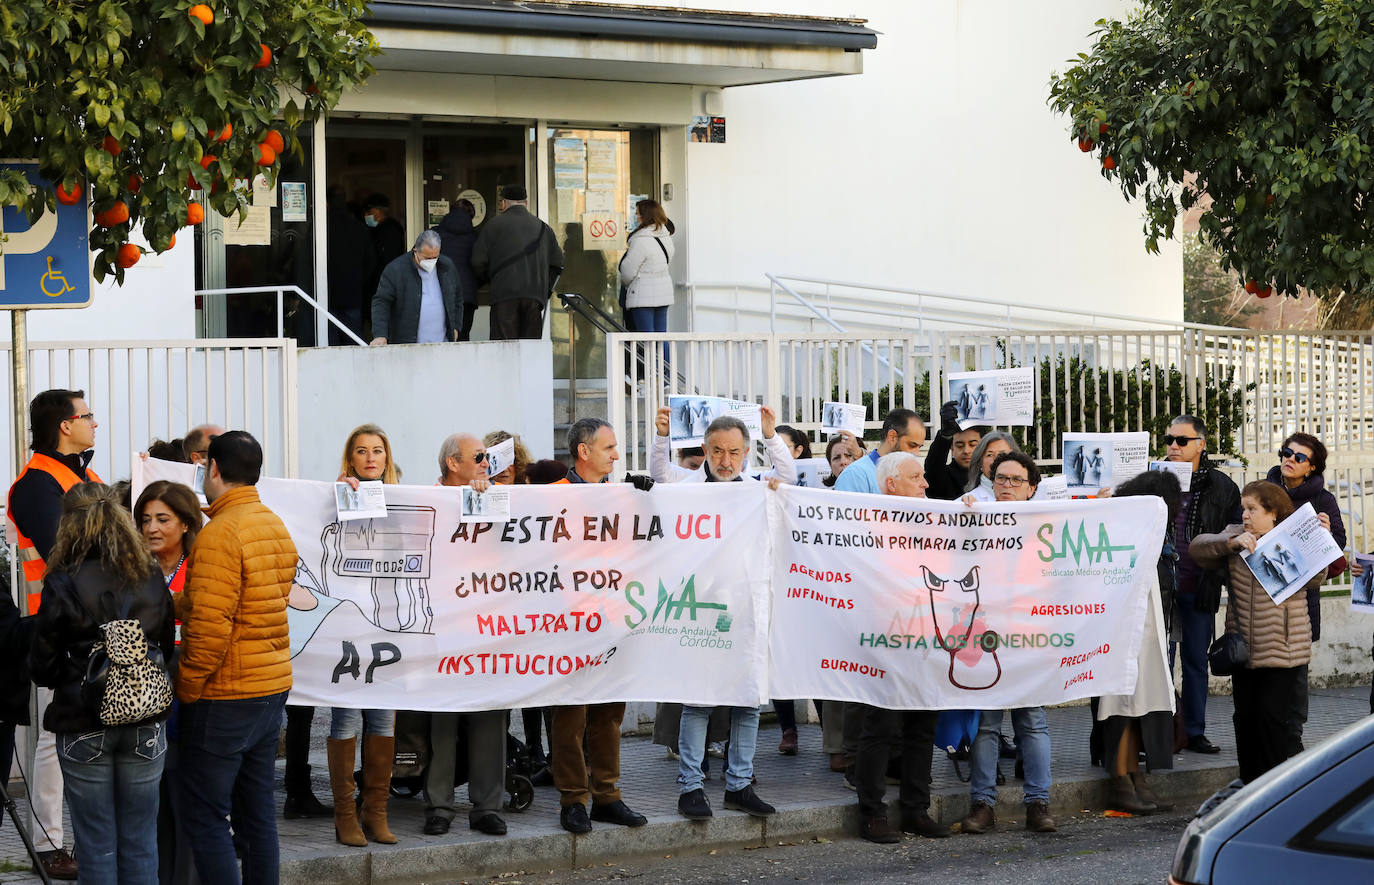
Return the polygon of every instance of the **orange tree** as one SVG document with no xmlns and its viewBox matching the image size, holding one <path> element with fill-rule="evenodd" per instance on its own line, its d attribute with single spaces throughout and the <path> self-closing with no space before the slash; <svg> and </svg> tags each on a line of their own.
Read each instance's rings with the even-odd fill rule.
<svg viewBox="0 0 1374 885">
<path fill-rule="evenodd" d="M 245 209 L 248 190 L 233 185 L 260 172 L 274 178 L 280 151 L 301 148 L 294 134 L 297 124 L 320 113 L 374 72 L 369 60 L 379 50 L 362 22 L 366 0 L 295 0 L 273 3 L 244 0 L 193 3 L 182 0 L 4 0 L 0 5 L 0 156 L 38 159 L 40 174 L 56 186 L 53 190 L 31 188 L 17 171 L 0 171 L 0 205 L 18 205 L 32 220 L 61 202 L 90 202 L 96 222 L 89 234 L 97 280 L 112 274 L 122 284 L 124 269 L 137 259 L 137 247 L 125 248 L 135 224 L 154 251 L 167 250 L 178 229 L 203 218 L 206 207 L 228 217 Z"/>
<path fill-rule="evenodd" d="M 1094 46 L 1051 80 L 1050 105 L 1071 118 L 1070 137 L 1081 151 L 1096 156 L 1103 176 L 1116 182 L 1126 198 L 1144 197 L 1146 249 L 1157 251 L 1159 237 L 1171 237 L 1180 211 L 1200 207 L 1200 235 L 1220 253 L 1222 263 L 1253 295 L 1296 294 L 1304 287 L 1330 299 L 1369 293 L 1374 277 L 1374 137 L 1374 0 L 1141 0 L 1127 20 L 1101 20 Z"/>
</svg>

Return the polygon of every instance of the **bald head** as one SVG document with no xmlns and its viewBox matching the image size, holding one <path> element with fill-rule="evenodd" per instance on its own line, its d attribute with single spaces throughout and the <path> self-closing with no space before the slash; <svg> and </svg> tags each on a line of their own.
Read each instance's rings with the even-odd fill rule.
<svg viewBox="0 0 1374 885">
<path fill-rule="evenodd" d="M 183 445 L 186 456 L 191 463 L 198 464 L 205 463 L 211 438 L 225 433 L 225 429 L 219 425 L 209 424 L 204 424 L 192 428 L 184 437 Z"/>
<path fill-rule="evenodd" d="M 460 486 L 469 485 L 474 479 L 486 477 L 485 462 L 485 446 L 479 438 L 471 434 L 463 433 L 455 433 L 446 438 L 441 447 L 438 460 L 441 472 L 440 483 L 447 486 Z"/>
</svg>

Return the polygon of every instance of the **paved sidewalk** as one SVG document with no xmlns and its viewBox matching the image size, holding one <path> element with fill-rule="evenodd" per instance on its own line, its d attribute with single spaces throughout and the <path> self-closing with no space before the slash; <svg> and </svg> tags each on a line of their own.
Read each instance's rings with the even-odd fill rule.
<svg viewBox="0 0 1374 885">
<path fill-rule="evenodd" d="M 648 827 L 632 830 L 597 823 L 591 834 L 575 838 L 559 828 L 557 791 L 550 787 L 536 788 L 535 805 L 524 814 L 507 813 L 508 836 L 486 837 L 469 831 L 462 806 L 451 833 L 438 838 L 422 835 L 424 806 L 421 798 L 391 800 L 391 826 L 402 841 L 397 845 L 354 849 L 339 845 L 334 838 L 331 820 L 279 821 L 285 883 L 453 882 L 507 871 L 565 869 L 634 855 L 683 853 L 727 845 L 749 845 L 850 832 L 857 826 L 856 797 L 829 768 L 820 748 L 820 728 L 814 725 L 800 727 L 800 753 L 794 758 L 776 754 L 777 727 L 761 729 L 756 767 L 759 794 L 780 809 L 778 815 L 763 821 L 722 809 L 721 760 L 712 759 L 712 778 L 706 784 L 716 817 L 707 823 L 688 822 L 676 813 L 676 763 L 665 758 L 665 749 L 637 736 L 623 740 L 621 787 L 628 805 L 650 817 Z M 1106 776 L 1088 760 L 1089 712 L 1085 705 L 1048 710 L 1053 750 L 1053 805 L 1058 812 L 1104 807 Z M 1208 736 L 1224 750 L 1215 757 L 1184 753 L 1175 757 L 1175 768 L 1154 777 L 1159 794 L 1188 803 L 1201 799 L 1236 776 L 1230 696 L 1214 696 L 1208 702 Z M 1310 746 L 1369 713 L 1369 687 L 1313 689 L 1304 743 Z M 937 753 L 934 769 L 932 817 L 951 825 L 967 812 L 967 786 L 957 780 L 952 764 Z M 0 828 L 0 882 L 37 882 L 28 870 L 22 845 L 7 818 Z M 1011 762 L 1002 763 L 1009 780 L 1000 795 L 999 821 L 1005 826 L 1022 826 L 1020 782 L 1011 777 Z M 316 794 L 328 802 L 324 739 L 327 716 L 317 716 L 312 760 Z"/>
</svg>

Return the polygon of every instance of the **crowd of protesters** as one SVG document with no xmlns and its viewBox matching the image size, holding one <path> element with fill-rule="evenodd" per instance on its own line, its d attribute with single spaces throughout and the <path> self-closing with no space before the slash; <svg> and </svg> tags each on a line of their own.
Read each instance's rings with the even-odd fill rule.
<svg viewBox="0 0 1374 885">
<path fill-rule="evenodd" d="M 332 817 L 340 844 L 397 843 L 387 812 L 399 730 L 427 742 L 424 834 L 446 834 L 458 809 L 454 788 L 467 776 L 470 829 L 501 837 L 506 765 L 513 752 L 559 792 L 561 827 L 586 834 L 596 822 L 637 828 L 647 821 L 623 800 L 619 786 L 623 702 L 521 710 L 524 742 L 510 737 L 512 710 L 436 713 L 336 708 L 329 712 L 327 751 L 332 807 L 313 795 L 308 758 L 314 709 L 288 703 L 292 682 L 286 610 L 294 585 L 310 583 L 283 522 L 258 497 L 262 447 L 249 433 L 203 424 L 177 440 L 150 444 L 147 456 L 203 465 L 205 508 L 192 488 L 165 480 L 148 484 L 133 503 L 89 469 L 99 425 L 81 390 L 48 390 L 29 404 L 32 456 L 8 494 L 11 540 L 18 545 L 26 619 L 8 596 L 0 600 L 0 659 L 7 687 L 0 700 L 0 764 L 9 771 L 15 724 L 28 724 L 28 680 L 37 685 L 38 743 L 28 778 L 38 859 L 50 877 L 95 882 L 275 882 L 280 861 L 272 783 L 284 721 L 286 818 Z M 1218 752 L 1204 731 L 1208 653 L 1224 591 L 1229 593 L 1225 630 L 1243 636 L 1251 658 L 1234 676 L 1236 751 L 1247 783 L 1302 749 L 1311 645 L 1320 632 L 1319 585 L 1346 569 L 1341 559 L 1277 607 L 1240 558 L 1297 507 L 1309 502 L 1342 547 L 1346 531 L 1324 478 L 1326 447 L 1306 432 L 1288 436 L 1268 477 L 1240 488 L 1210 462 L 1204 422 L 1181 414 L 1163 437 L 1165 456 L 1193 467 L 1187 493 L 1169 472 L 1145 473 L 1102 495 L 1160 497 L 1169 515 L 1147 617 L 1145 642 L 1168 642 L 1169 666 L 1143 667 L 1135 694 L 1095 700 L 1091 756 L 1109 772 L 1111 807 L 1139 814 L 1171 808 L 1152 788 L 1147 772 L 1172 767 L 1175 751 Z M 835 491 L 963 501 L 963 506 L 1034 500 L 1042 471 L 1007 432 L 960 427 L 951 402 L 942 409 L 928 447 L 926 422 L 910 409 L 891 409 L 870 452 L 852 433 L 833 436 L 823 453 Z M 938 839 L 951 833 L 929 815 L 931 770 L 939 714 L 817 700 L 828 764 L 857 794 L 863 838 L 893 843 L 905 832 Z M 776 812 L 756 791 L 759 707 L 660 706 L 654 735 L 677 763 L 678 812 L 692 821 L 713 817 L 705 784 L 712 754 L 724 758 L 724 807 L 764 818 Z M 655 415 L 649 475 L 628 478 L 641 490 L 663 482 L 762 482 L 773 489 L 798 481 L 797 460 L 811 458 L 811 439 L 763 407 L 761 441 L 734 417 L 720 416 L 707 427 L 701 448 L 670 451 L 668 408 Z M 610 480 L 620 456 L 614 429 L 602 419 L 582 419 L 567 432 L 569 462 L 534 460 L 520 438 L 505 431 L 453 433 L 438 446 L 436 485 L 600 484 Z M 1003 710 L 976 710 L 977 730 L 964 750 L 970 762 L 970 807 L 962 833 L 994 830 L 1001 757 L 1016 757 L 1030 831 L 1052 833 L 1050 739 L 1043 707 L 1011 709 L 1012 742 L 1002 734 Z M 110 693 L 92 701 L 87 662 L 131 640 L 143 662 L 165 667 L 176 698 L 149 715 L 107 719 Z M 386 430 L 364 423 L 344 439 L 337 482 L 402 481 Z M 782 755 L 798 754 L 795 700 L 775 700 Z M 487 448 L 514 439 L 514 463 L 493 477 L 486 471 Z M 1181 737 L 1175 737 L 1172 661 L 1176 651 L 1182 668 Z M 889 822 L 884 795 L 887 781 L 898 783 L 901 821 Z M 761 472 L 750 464 L 757 441 L 770 462 Z M 64 796 L 74 833 L 62 830 Z"/>
</svg>

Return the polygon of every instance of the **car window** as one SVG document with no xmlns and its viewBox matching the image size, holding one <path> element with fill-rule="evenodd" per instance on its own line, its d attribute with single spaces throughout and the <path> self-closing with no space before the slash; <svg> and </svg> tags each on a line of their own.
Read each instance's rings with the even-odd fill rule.
<svg viewBox="0 0 1374 885">
<path fill-rule="evenodd" d="M 1363 854 L 1374 854 L 1374 790 L 1368 783 L 1358 793 L 1364 793 L 1342 812 L 1311 837 L 1309 847 L 1320 850 L 1324 849 Z"/>
</svg>

